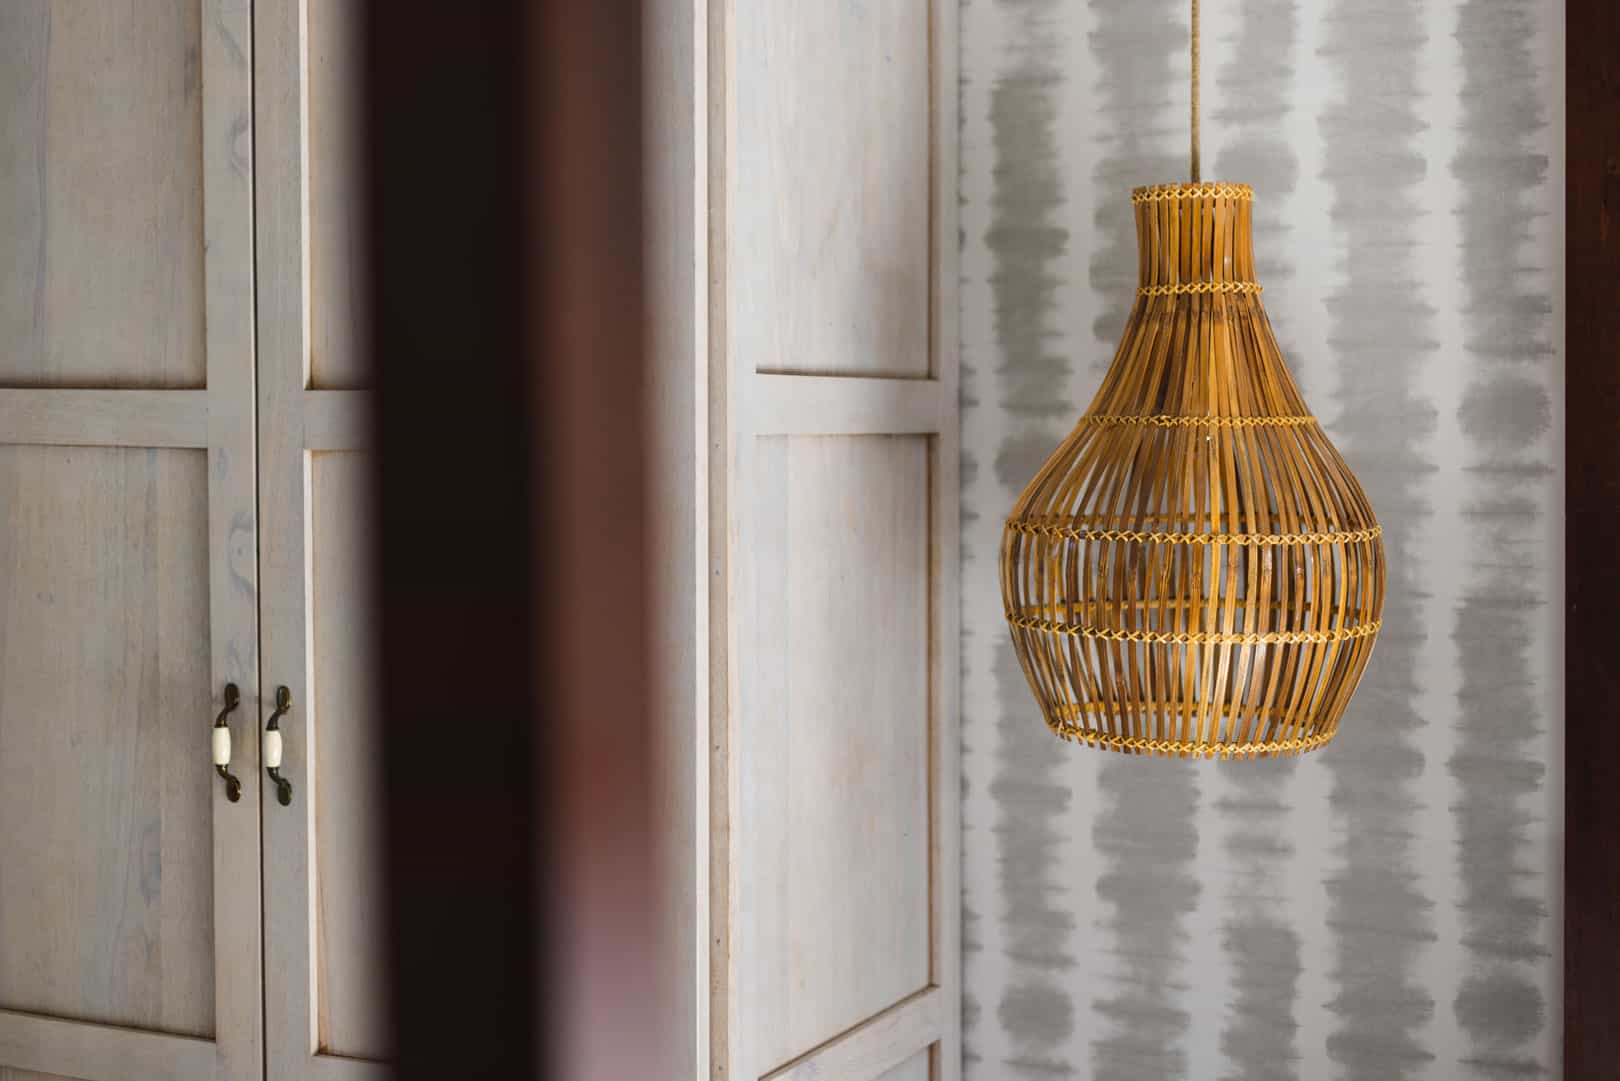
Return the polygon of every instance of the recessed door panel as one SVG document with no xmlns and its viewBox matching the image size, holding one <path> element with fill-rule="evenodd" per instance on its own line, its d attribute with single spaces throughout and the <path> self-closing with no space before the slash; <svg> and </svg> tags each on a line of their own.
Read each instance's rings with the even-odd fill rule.
<svg viewBox="0 0 1620 1081">
<path fill-rule="evenodd" d="M 730 288 L 739 301 L 733 313 L 738 360 L 759 371 L 922 377 L 930 372 L 932 141 L 931 11 L 926 0 L 875 0 L 865 3 L 730 4 L 735 139 L 730 146 L 736 181 L 729 194 L 734 239 L 727 253 Z"/>
<path fill-rule="evenodd" d="M 313 747 L 315 839 L 317 1045 L 324 1053 L 381 1060 L 391 1054 L 384 983 L 382 862 L 385 840 L 382 830 L 380 757 L 382 736 L 375 676 L 375 646 L 378 639 L 372 595 L 369 460 L 357 452 L 313 453 L 310 471 L 310 596 L 313 638 L 309 740 Z"/>
<path fill-rule="evenodd" d="M 777 1068 L 925 987 L 930 982 L 930 625 L 929 439 L 923 436 L 799 436 L 761 438 L 756 445 L 751 499 L 755 578 L 740 701 L 743 719 L 735 751 L 744 770 L 742 811 L 748 827 L 737 840 L 739 909 L 748 913 L 737 948 L 743 974 L 736 1010 L 755 1044 L 750 1072 Z"/>
<path fill-rule="evenodd" d="M 211 708 L 208 590 L 208 501 L 204 453 L 196 450 L 0 446 L 0 500 L 6 523 L 0 534 L 0 1008 L 188 1035 L 209 1036 L 214 1032 L 213 771 L 204 745 Z"/>
<path fill-rule="evenodd" d="M 308 0 L 309 179 L 309 231 L 311 290 L 310 386 L 325 389 L 355 389 L 371 384 L 362 341 L 366 308 L 366 211 L 363 170 L 364 143 L 359 122 L 360 97 L 358 93 L 364 69 L 359 0 Z"/>
<path fill-rule="evenodd" d="M 205 382 L 202 15 L 200 0 L 7 0 L 0 11 L 0 251 L 0 386 L 201 387 Z"/>
</svg>

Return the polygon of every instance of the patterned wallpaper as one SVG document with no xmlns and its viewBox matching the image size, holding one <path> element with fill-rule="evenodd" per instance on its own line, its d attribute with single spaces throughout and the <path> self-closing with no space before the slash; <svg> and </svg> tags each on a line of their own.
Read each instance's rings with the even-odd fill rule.
<svg viewBox="0 0 1620 1081">
<path fill-rule="evenodd" d="M 1361 479 L 1385 527 L 1391 590 L 1376 656 L 1334 744 L 1300 761 L 1195 764 L 1131 758 L 1062 744 L 1046 732 L 1007 642 L 995 572 L 1000 525 L 1016 494 L 1084 409 L 1113 353 L 1136 283 L 1129 187 L 1186 177 L 1186 0 L 964 0 L 962 11 L 965 1071 L 970 1081 L 1063 1078 L 1115 1081 L 1558 1077 L 1560 1044 L 1562 384 L 1562 3 L 1548 0 L 1204 0 L 1205 178 L 1254 184 L 1256 248 L 1269 312 L 1306 397 Z"/>
</svg>

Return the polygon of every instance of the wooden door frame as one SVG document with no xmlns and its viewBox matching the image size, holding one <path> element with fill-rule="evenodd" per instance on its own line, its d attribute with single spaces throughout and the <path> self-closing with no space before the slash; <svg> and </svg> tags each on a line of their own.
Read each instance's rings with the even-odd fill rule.
<svg viewBox="0 0 1620 1081">
<path fill-rule="evenodd" d="M 260 799 L 263 866 L 265 1078 L 269 1081 L 375 1081 L 386 1075 L 382 1064 L 322 1049 L 317 1018 L 327 1016 L 318 977 L 319 889 L 317 798 L 317 730 L 329 720 L 316 715 L 315 594 L 314 523 L 318 455 L 368 449 L 372 390 L 315 388 L 311 376 L 316 308 L 327 300 L 315 286 L 311 181 L 324 164 L 309 144 L 323 109 L 338 109 L 345 103 L 311 102 L 309 0 L 258 0 L 253 4 L 255 164 L 256 289 L 259 372 L 257 391 L 260 548 L 259 642 L 263 687 L 257 718 L 261 727 L 274 712 L 277 688 L 288 687 L 290 707 L 277 720 L 285 742 L 281 773 L 292 785 L 289 803 L 281 806 L 275 786 L 264 784 Z M 328 221 L 344 212 L 329 203 L 322 208 Z M 332 718 L 334 724 L 357 724 L 357 719 Z"/>
<path fill-rule="evenodd" d="M 1620 670 L 1615 657 L 1616 617 L 1620 610 L 1620 386 L 1620 6 L 1609 0 L 1570 0 L 1566 6 L 1566 461 L 1564 1029 L 1565 1077 L 1573 1081 L 1620 1077 Z"/>
</svg>

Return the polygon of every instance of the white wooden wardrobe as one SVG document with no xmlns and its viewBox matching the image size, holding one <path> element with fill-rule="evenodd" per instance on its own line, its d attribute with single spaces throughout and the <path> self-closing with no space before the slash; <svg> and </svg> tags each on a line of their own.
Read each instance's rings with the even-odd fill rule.
<svg viewBox="0 0 1620 1081">
<path fill-rule="evenodd" d="M 354 0 L 0 0 L 0 1081 L 251 1081 L 355 1081 L 385 1077 L 389 1043 L 380 980 L 375 696 L 371 691 L 365 438 L 368 376 L 356 346 L 362 309 L 354 85 Z M 260 753 L 271 717 L 281 737 L 284 803 Z M 220 716 L 229 730 L 236 801 L 210 750 Z"/>
<path fill-rule="evenodd" d="M 956 1081 L 960 1076 L 958 725 L 957 85 L 955 0 L 794 1 L 673 0 L 646 5 L 645 51 L 656 500 L 662 719 L 666 921 L 669 1078 L 723 1081 Z"/>
</svg>

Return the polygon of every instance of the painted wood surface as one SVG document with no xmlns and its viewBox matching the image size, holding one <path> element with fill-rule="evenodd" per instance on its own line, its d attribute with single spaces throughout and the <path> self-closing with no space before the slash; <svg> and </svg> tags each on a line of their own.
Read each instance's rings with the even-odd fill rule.
<svg viewBox="0 0 1620 1081">
<path fill-rule="evenodd" d="M 925 376 L 930 371 L 931 83 L 931 5 L 917 0 L 886 0 L 869 4 L 731 5 L 728 51 L 734 128 L 728 154 L 737 178 L 728 207 L 734 243 L 728 252 L 729 286 L 737 301 L 732 329 L 738 361 L 760 371 Z"/>
<path fill-rule="evenodd" d="M 20 0 L 0 7 L 0 230 L 0 386 L 198 387 L 205 382 L 203 230 L 204 200 L 202 8 L 198 0 L 115 0 L 94 4 Z"/>
<path fill-rule="evenodd" d="M 914 1055 L 906 1061 L 881 1075 L 878 1081 L 931 1081 L 933 1070 L 931 1051 L 923 1051 Z"/>
<path fill-rule="evenodd" d="M 237 0 L 191 3 L 11 4 L 0 15 L 8 152 L 0 173 L 0 213 L 28 243 L 8 247 L 0 275 L 0 450 L 7 476 L 3 664 L 30 665 L 0 680 L 5 769 L 32 768 L 5 789 L 36 796 L 3 816 L 32 826 L 4 832 L 28 847 L 2 862 L 0 890 L 17 891 L 1 917 L 22 940 L 0 948 L 0 1067 L 103 1081 L 210 1078 L 246 1081 L 262 1074 L 256 749 L 251 718 L 257 693 L 256 532 L 254 483 L 250 84 L 247 3 Z M 239 685 L 245 705 L 230 719 L 244 800 L 229 803 L 205 745 L 227 682 Z"/>
<path fill-rule="evenodd" d="M 0 388 L 0 431 L 9 442 L 66 446 L 132 446 L 205 448 L 208 444 L 208 391 L 196 390 L 77 390 Z"/>
<path fill-rule="evenodd" d="M 945 1017 L 957 1008 L 955 1000 L 936 987 L 912 996 L 768 1075 L 763 1081 L 821 1081 L 828 1078 L 863 1078 L 899 1076 L 929 1078 L 928 1062 L 933 1043 L 943 1031 Z M 930 1048 L 918 1053 L 917 1047 Z"/>
<path fill-rule="evenodd" d="M 656 1049 L 672 1078 L 709 1077 L 708 838 L 709 618 L 710 519 L 708 462 L 709 348 L 707 273 L 707 104 L 701 90 L 707 41 L 706 6 L 700 1 L 643 6 L 643 146 L 647 205 L 648 419 L 651 539 L 649 543 L 655 624 L 657 756 L 661 865 L 659 995 L 666 1013 Z"/>
<path fill-rule="evenodd" d="M 835 1076 L 871 1081 L 889 1070 L 953 1081 L 960 1075 L 956 649 L 957 481 L 955 286 L 955 6 L 890 3 L 800 11 L 716 2 L 708 6 L 704 56 L 707 114 L 709 639 L 710 1077 Z M 888 1023 L 902 1002 L 943 1002 L 937 1026 Z"/>
<path fill-rule="evenodd" d="M 387 1025 L 381 864 L 385 853 L 379 747 L 384 736 L 376 687 L 376 645 L 378 633 L 373 614 L 370 460 L 361 453 L 313 454 L 310 465 L 309 586 L 313 669 L 306 740 L 312 747 L 314 783 L 308 794 L 314 805 L 317 1046 L 327 1053 L 360 1058 L 386 1059 L 392 1047 Z"/>
<path fill-rule="evenodd" d="M 309 0 L 307 5 L 308 187 L 311 346 L 309 358 L 310 386 L 328 389 L 352 389 L 369 385 L 370 378 L 363 341 L 366 320 L 366 206 L 363 200 L 364 132 L 360 123 L 361 102 L 358 95 L 364 63 L 360 0 Z"/>
<path fill-rule="evenodd" d="M 924 987 L 929 983 L 929 568 L 928 445 L 922 437 L 763 437 L 750 450 L 748 509 L 752 572 L 743 600 L 748 639 L 741 653 L 740 726 L 733 746 L 748 828 L 732 844 L 741 879 L 736 1020 L 746 1030 L 750 1076 L 765 1073 Z"/>
<path fill-rule="evenodd" d="M 0 500 L 7 526 L 0 534 L 0 773 L 0 1008 L 204 1037 L 214 1032 L 213 869 L 210 817 L 213 770 L 202 744 L 212 717 L 209 656 L 207 487 L 204 455 L 196 451 L 0 446 Z"/>
<path fill-rule="evenodd" d="M 332 381 L 341 385 L 354 376 L 354 325 L 337 326 L 362 317 L 352 291 L 353 262 L 327 275 L 320 268 L 318 235 L 337 236 L 353 208 L 340 203 L 354 159 L 320 141 L 321 116 L 349 115 L 342 66 L 352 61 L 353 4 L 315 10 L 306 36 L 302 2 L 273 0 L 255 4 L 255 122 L 259 159 L 257 204 L 260 500 L 262 521 L 260 626 L 265 686 L 288 686 L 294 707 L 281 721 L 285 755 L 282 772 L 293 784 L 292 802 L 283 807 L 267 785 L 261 807 L 267 876 L 264 897 L 267 1076 L 274 1081 L 357 1081 L 385 1077 L 385 1068 L 370 1058 L 388 1050 L 378 970 L 380 915 L 372 885 L 381 855 L 376 822 L 379 749 L 365 580 L 370 573 L 369 540 L 356 526 L 368 509 L 360 483 L 365 458 L 346 452 L 369 443 L 369 394 L 355 390 L 311 389 L 324 311 L 332 312 Z M 324 226 L 313 215 L 324 190 L 332 216 Z M 300 105 L 320 85 L 329 96 L 306 111 Z M 326 188 L 315 179 L 329 166 L 336 171 Z"/>
<path fill-rule="evenodd" d="M 215 1041 L 181 1037 L 121 1027 L 106 1026 L 0 1011 L 0 1059 L 10 1064 L 0 1068 L 0 1078 L 72 1077 L 76 1081 L 176 1081 L 219 1076 L 221 1061 Z"/>
</svg>

